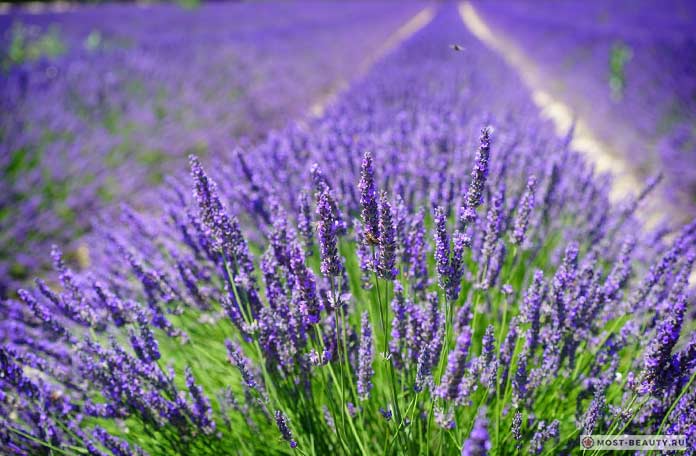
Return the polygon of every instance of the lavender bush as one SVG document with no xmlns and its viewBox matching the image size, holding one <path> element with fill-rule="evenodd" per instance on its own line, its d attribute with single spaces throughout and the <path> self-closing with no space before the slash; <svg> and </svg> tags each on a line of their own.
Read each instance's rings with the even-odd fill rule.
<svg viewBox="0 0 696 456">
<path fill-rule="evenodd" d="M 9 454 L 347 454 L 578 454 L 581 433 L 686 433 L 692 455 L 696 449 L 696 417 L 693 406 L 696 347 L 691 294 L 687 286 L 696 251 L 696 224 L 646 231 L 635 221 L 636 198 L 614 207 L 608 200 L 609 177 L 594 175 L 592 167 L 553 134 L 506 65 L 464 31 L 454 5 L 444 5 L 432 22 L 382 61 L 317 120 L 291 126 L 211 167 L 190 155 L 190 177 L 173 180 L 159 193 L 162 215 L 125 211 L 121 219 L 99 225 L 89 240 L 95 261 L 86 272 L 74 273 L 57 248 L 51 254 L 57 275 L 2 303 L 0 363 L 0 446 Z M 463 43 L 465 54 L 450 51 L 451 42 Z"/>
</svg>

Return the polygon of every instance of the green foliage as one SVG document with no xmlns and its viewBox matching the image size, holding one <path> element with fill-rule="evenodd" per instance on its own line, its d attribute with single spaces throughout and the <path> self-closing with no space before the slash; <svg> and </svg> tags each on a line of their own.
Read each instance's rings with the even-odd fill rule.
<svg viewBox="0 0 696 456">
<path fill-rule="evenodd" d="M 612 97 L 615 100 L 619 100 L 623 97 L 623 93 L 625 88 L 626 82 L 625 66 L 632 59 L 632 51 L 629 46 L 619 41 L 617 41 L 612 47 L 610 55 L 610 76 L 609 81 Z"/>
<path fill-rule="evenodd" d="M 0 56 L 0 66 L 6 71 L 13 66 L 21 64 L 25 62 L 37 60 L 44 57 L 49 58 L 58 56 L 62 54 L 66 51 L 66 46 L 61 38 L 59 30 L 57 26 L 50 26 L 47 31 L 42 31 L 35 27 L 27 26 L 20 22 L 14 22 L 10 30 L 9 45 L 3 50 Z"/>
<path fill-rule="evenodd" d="M 176 1 L 181 7 L 185 9 L 192 10 L 198 8 L 200 5 L 200 0 L 176 0 Z"/>
</svg>

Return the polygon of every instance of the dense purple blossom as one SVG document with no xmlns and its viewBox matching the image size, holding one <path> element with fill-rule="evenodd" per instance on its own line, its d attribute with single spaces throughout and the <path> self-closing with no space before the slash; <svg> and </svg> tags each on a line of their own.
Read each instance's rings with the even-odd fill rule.
<svg viewBox="0 0 696 456">
<path fill-rule="evenodd" d="M 498 361 L 496 354 L 494 327 L 493 325 L 489 325 L 482 339 L 482 352 L 479 359 L 480 365 L 480 370 L 481 382 L 489 391 L 495 391 L 497 385 Z"/>
<path fill-rule="evenodd" d="M 471 173 L 471 181 L 469 184 L 466 196 L 465 205 L 463 209 L 462 220 L 464 225 L 467 225 L 475 219 L 475 209 L 483 203 L 483 196 L 489 169 L 491 142 L 490 136 L 492 131 L 487 127 L 481 130 L 480 145 L 477 151 L 473 169 Z"/>
<path fill-rule="evenodd" d="M 440 386 L 438 388 L 438 394 L 442 397 L 451 400 L 456 400 L 460 399 L 460 383 L 467 367 L 467 356 L 468 358 L 472 335 L 470 328 L 465 328 L 457 337 L 454 349 L 448 356 L 447 367 L 445 373 L 442 378 Z"/>
<path fill-rule="evenodd" d="M 311 204 L 311 200 L 309 192 L 303 189 L 298 199 L 299 209 L 298 214 L 297 229 L 303 240 L 305 252 L 311 255 L 314 243 L 314 237 L 313 222 Z"/>
<path fill-rule="evenodd" d="M 620 427 L 631 433 L 682 432 L 693 437 L 693 375 L 696 357 L 688 282 L 696 255 L 696 223 L 680 230 L 671 220 L 652 229 L 637 216 L 648 201 L 642 193 L 616 205 L 609 197 L 611 181 L 572 149 L 571 134 L 559 139 L 508 66 L 463 30 L 457 6 L 444 4 L 427 8 L 419 20 L 435 12 L 432 22 L 374 62 L 374 66 L 313 116 L 211 155 L 190 149 L 190 176 L 167 173 L 165 187 L 148 190 L 149 203 L 124 204 L 119 215 L 101 214 L 93 232 L 75 241 L 86 245 L 81 254 L 45 250 L 57 269 L 0 306 L 0 453 L 41 454 L 48 444 L 63 452 L 114 453 L 137 452 L 136 445 L 152 455 L 287 452 L 289 446 L 316 453 L 461 453 L 465 454 L 573 452 L 578 442 L 564 432 L 578 428 L 593 432 Z M 482 125 L 495 125 L 495 154 L 491 154 L 491 126 L 475 137 Z M 385 348 L 383 358 L 373 359 L 376 343 Z M 466 52 L 447 47 L 449 42 L 462 42 Z"/>
<path fill-rule="evenodd" d="M 435 252 L 434 252 L 439 281 L 441 288 L 446 289 L 448 280 L 450 276 L 450 239 L 447 227 L 447 221 L 445 212 L 442 208 L 436 207 L 434 212 L 435 234 Z"/>
<path fill-rule="evenodd" d="M 137 447 L 130 448 L 132 447 L 126 442 L 110 435 L 103 429 L 99 427 L 95 427 L 93 431 L 94 438 L 111 451 L 116 456 L 143 456 L 147 454 L 141 449 Z"/>
<path fill-rule="evenodd" d="M 368 313 L 364 312 L 361 317 L 361 326 L 360 345 L 358 357 L 357 388 L 357 392 L 361 400 L 368 400 L 372 386 L 372 379 L 374 372 L 372 365 L 373 361 L 373 347 L 372 330 Z"/>
<path fill-rule="evenodd" d="M 463 444 L 461 455 L 464 456 L 483 456 L 488 455 L 492 446 L 487 428 L 488 426 L 488 422 L 483 412 L 477 417 L 470 435 L 468 439 Z"/>
<path fill-rule="evenodd" d="M 369 151 L 364 154 L 361 166 L 359 186 L 360 194 L 361 216 L 364 228 L 363 234 L 368 245 L 374 245 L 378 244 L 380 237 L 378 206 L 378 198 L 375 183 L 372 154 Z"/>
<path fill-rule="evenodd" d="M 521 441 L 522 423 L 522 414 L 520 411 L 516 411 L 513 419 L 511 433 L 512 431 L 513 438 L 517 441 Z"/>
<path fill-rule="evenodd" d="M 511 237 L 513 244 L 520 245 L 524 242 L 528 228 L 530 215 L 535 206 L 535 199 L 536 185 L 537 181 L 535 176 L 530 176 L 527 182 L 526 190 L 518 204 L 518 206 L 515 217 L 513 231 Z"/>
<path fill-rule="evenodd" d="M 549 440 L 554 439 L 558 437 L 558 421 L 554 421 L 547 425 L 545 421 L 539 421 L 535 432 L 529 444 L 530 446 L 530 453 L 535 455 L 540 454 L 544 451 L 545 445 Z"/>
<path fill-rule="evenodd" d="M 292 431 L 290 430 L 286 416 L 280 411 L 276 409 L 275 414 L 275 419 L 277 427 L 281 434 L 284 439 L 289 442 L 290 447 L 293 448 L 297 447 L 297 442 L 293 438 Z"/>
<path fill-rule="evenodd" d="M 337 216 L 334 211 L 335 203 L 328 192 L 322 192 L 317 203 L 317 213 L 318 217 L 317 228 L 317 236 L 319 244 L 321 257 L 321 271 L 326 276 L 337 276 L 341 269 L 341 265 L 338 252 L 337 238 L 338 224 Z"/>
<path fill-rule="evenodd" d="M 418 292 L 422 292 L 425 288 L 428 282 L 428 274 L 426 260 L 426 248 L 424 218 L 425 214 L 422 207 L 411 219 L 407 235 L 406 255 L 403 262 L 409 265 L 408 269 L 406 273 L 409 278 L 413 289 Z"/>
<path fill-rule="evenodd" d="M 241 351 L 240 347 L 232 341 L 226 340 L 225 344 L 230 362 L 236 366 L 239 371 L 246 386 L 253 389 L 257 387 L 257 381 L 251 369 L 249 361 Z"/>
<path fill-rule="evenodd" d="M 321 309 L 321 304 L 317 292 L 315 276 L 305 263 L 305 256 L 300 246 L 296 242 L 290 246 L 290 269 L 293 275 L 294 281 L 294 285 L 293 294 L 296 295 L 297 303 L 301 313 L 305 319 L 307 324 L 314 324 L 318 322 Z"/>
<path fill-rule="evenodd" d="M 379 249 L 377 260 L 376 268 L 378 276 L 385 279 L 390 280 L 394 279 L 398 272 L 395 265 L 396 259 L 396 232 L 394 224 L 392 207 L 385 191 L 380 195 L 379 208 L 379 241 L 378 245 Z"/>
<path fill-rule="evenodd" d="M 655 337 L 651 340 L 646 349 L 643 365 L 642 381 L 639 391 L 644 394 L 653 392 L 661 386 L 662 382 L 662 376 L 666 367 L 670 361 L 672 351 L 679 337 L 682 327 L 686 303 L 686 298 L 683 294 L 677 300 L 664 318 L 657 327 Z"/>
</svg>

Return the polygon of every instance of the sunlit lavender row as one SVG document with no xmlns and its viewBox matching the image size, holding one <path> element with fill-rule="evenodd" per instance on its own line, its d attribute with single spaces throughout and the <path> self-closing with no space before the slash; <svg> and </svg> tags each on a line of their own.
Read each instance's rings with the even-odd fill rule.
<svg viewBox="0 0 696 456">
<path fill-rule="evenodd" d="M 610 203 L 611 175 L 599 175 L 581 153 L 571 148 L 572 131 L 558 138 L 553 124 L 541 116 L 521 80 L 507 63 L 467 31 L 454 4 L 429 5 L 434 17 L 374 64 L 316 118 L 302 117 L 252 143 L 233 142 L 216 154 L 190 153 L 186 164 L 165 173 L 162 186 L 149 188 L 154 206 L 128 206 L 100 214 L 91 231 L 81 238 L 90 262 L 85 268 L 64 254 L 67 245 L 58 241 L 44 256 L 55 268 L 0 304 L 0 451 L 10 454 L 167 455 L 273 454 L 420 455 L 595 454 L 581 449 L 581 436 L 637 434 L 682 435 L 687 454 L 696 454 L 696 324 L 689 280 L 696 255 L 696 222 L 683 225 L 670 221 L 648 228 L 641 222 L 646 195 L 658 192 L 659 179 L 652 176 L 621 201 Z"/>
<path fill-rule="evenodd" d="M 0 36 L 2 44 L 0 91 L 0 150 L 2 226 L 0 241 L 0 295 L 5 295 L 11 285 L 31 274 L 52 241 L 69 242 L 89 228 L 97 210 L 126 201 L 142 200 L 146 189 L 162 182 L 165 176 L 181 168 L 190 152 L 208 157 L 223 152 L 237 143 L 254 143 L 268 132 L 309 111 L 311 106 L 336 90 L 338 81 L 350 81 L 368 58 L 419 6 L 407 4 L 397 13 L 385 2 L 326 4 L 291 2 L 280 4 L 211 4 L 190 12 L 173 5 L 86 7 L 64 14 L 12 14 L 0 17 Z"/>
<path fill-rule="evenodd" d="M 679 214 L 685 211 L 693 215 L 696 201 L 696 90 L 696 8 L 693 2 L 680 0 L 660 1 L 649 0 L 604 2 L 578 2 L 565 0 L 560 2 L 546 2 L 535 8 L 526 3 L 481 4 L 480 10 L 495 31 L 503 32 L 529 55 L 541 69 L 551 91 L 568 100 L 604 141 L 640 175 L 647 176 L 660 169 L 669 177 L 661 190 Z"/>
</svg>

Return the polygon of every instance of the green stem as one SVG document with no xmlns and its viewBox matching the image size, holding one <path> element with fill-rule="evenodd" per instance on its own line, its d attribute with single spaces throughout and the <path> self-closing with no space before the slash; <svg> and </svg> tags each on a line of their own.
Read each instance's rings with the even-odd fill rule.
<svg viewBox="0 0 696 456">
<path fill-rule="evenodd" d="M 344 365 L 341 361 L 341 347 L 338 343 L 339 338 L 338 335 L 342 327 L 338 311 L 338 305 L 336 298 L 336 290 L 333 276 L 330 276 L 331 293 L 331 297 L 334 306 L 335 328 L 338 348 L 337 346 L 340 368 L 340 388 L 341 410 L 342 429 L 344 434 L 346 433 L 346 418 L 344 388 Z M 347 346 L 343 346 L 344 358 Z"/>
</svg>

